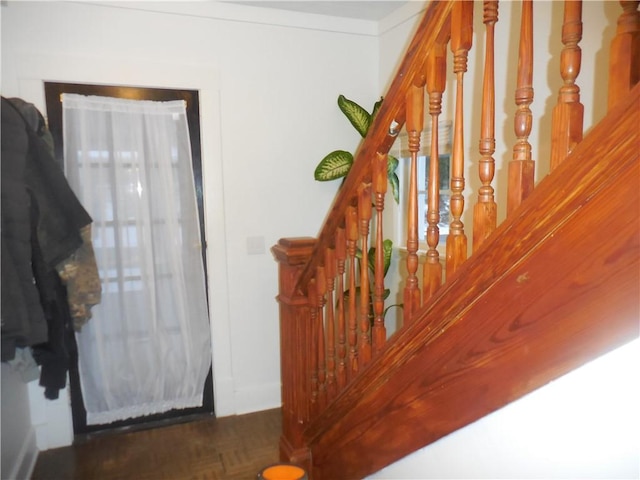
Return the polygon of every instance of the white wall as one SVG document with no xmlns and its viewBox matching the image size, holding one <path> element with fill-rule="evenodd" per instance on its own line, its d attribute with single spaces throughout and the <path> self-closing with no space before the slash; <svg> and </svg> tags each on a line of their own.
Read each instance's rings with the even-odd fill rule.
<svg viewBox="0 0 640 480">
<path fill-rule="evenodd" d="M 1 406 L 1 420 L 2 438 L 1 469 L 0 478 L 5 479 L 20 479 L 29 478 L 37 457 L 38 449 L 36 445 L 36 435 L 31 423 L 29 404 L 28 388 L 19 375 L 7 363 L 2 363 L 0 372 L 2 397 Z"/>
<path fill-rule="evenodd" d="M 437 479 L 560 478 L 638 479 L 640 473 L 640 383 L 640 340 L 635 340 L 499 410 L 370 476 L 370 480 Z"/>
<path fill-rule="evenodd" d="M 368 106 L 378 97 L 378 56 L 376 23 L 266 10 L 214 2 L 114 3 L 2 2 L 2 95 L 21 97 L 36 104 L 44 113 L 43 80 L 199 89 L 200 93 L 205 205 L 206 211 L 214 366 L 214 392 L 217 415 L 221 416 L 273 408 L 280 406 L 279 346 L 277 292 L 277 266 L 268 249 L 282 236 L 315 236 L 338 185 L 314 182 L 314 166 L 327 153 L 337 148 L 354 149 L 359 138 L 335 105 L 340 92 Z M 40 402 L 34 400 L 33 418 L 47 417 Z M 248 240 L 264 247 L 258 254 L 248 254 Z M 68 443 L 68 429 L 51 426 Z M 56 410 L 68 408 L 64 392 Z M 42 449 L 52 444 L 43 440 Z"/>
</svg>

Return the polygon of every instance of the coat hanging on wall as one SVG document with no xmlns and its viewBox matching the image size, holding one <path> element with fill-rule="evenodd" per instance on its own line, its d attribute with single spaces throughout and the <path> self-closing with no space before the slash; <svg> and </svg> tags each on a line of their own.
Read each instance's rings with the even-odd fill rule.
<svg viewBox="0 0 640 480">
<path fill-rule="evenodd" d="M 90 317 L 90 308 L 100 301 L 100 282 L 90 239 L 91 218 L 71 190 L 61 169 L 53 158 L 53 144 L 42 115 L 33 105 L 20 99 L 6 99 L 2 97 L 2 152 L 1 173 L 2 255 L 1 259 L 2 283 L 1 305 L 2 309 L 2 362 L 15 358 L 16 348 L 32 348 L 34 359 L 41 365 L 40 384 L 45 387 L 46 398 L 57 398 L 59 389 L 64 388 L 69 364 L 69 348 L 75 348 L 73 335 Z"/>
</svg>

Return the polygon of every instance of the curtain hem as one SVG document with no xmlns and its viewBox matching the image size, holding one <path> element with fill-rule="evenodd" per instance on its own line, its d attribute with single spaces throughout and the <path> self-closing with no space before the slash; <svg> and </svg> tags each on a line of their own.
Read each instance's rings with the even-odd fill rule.
<svg viewBox="0 0 640 480">
<path fill-rule="evenodd" d="M 163 413 L 173 409 L 181 409 L 199 407 L 203 406 L 203 400 L 201 394 L 200 396 L 146 404 L 112 410 L 107 412 L 87 412 L 86 416 L 87 420 L 87 425 L 93 425 L 106 424 L 122 420 L 156 414 Z"/>
</svg>

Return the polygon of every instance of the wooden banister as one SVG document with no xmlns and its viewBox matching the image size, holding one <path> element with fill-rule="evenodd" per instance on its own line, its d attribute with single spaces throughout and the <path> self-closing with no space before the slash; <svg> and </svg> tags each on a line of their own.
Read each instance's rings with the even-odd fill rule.
<svg viewBox="0 0 640 480">
<path fill-rule="evenodd" d="M 347 382 L 347 359 L 345 307 L 344 302 L 344 278 L 346 261 L 347 257 L 346 234 L 344 227 L 339 227 L 336 232 L 336 255 L 338 279 L 337 292 L 337 324 L 338 332 L 337 337 L 338 343 L 337 352 L 338 356 L 337 373 L 337 377 L 338 389 L 341 391 L 345 386 Z"/>
<path fill-rule="evenodd" d="M 451 194 L 450 205 L 451 217 L 450 230 L 446 242 L 446 275 L 452 275 L 467 258 L 467 239 L 461 218 L 464 210 L 464 198 L 463 193 L 465 186 L 464 169 L 465 165 L 463 132 L 464 114 L 463 78 L 467 70 L 467 60 L 469 51 L 472 45 L 473 27 L 473 1 L 458 1 L 454 6 L 452 14 L 452 27 L 451 48 L 454 58 L 454 64 L 453 71 L 456 76 L 456 93 L 453 144 L 451 163 Z"/>
<path fill-rule="evenodd" d="M 336 367 L 336 353 L 335 342 L 336 338 L 335 331 L 335 309 L 334 298 L 335 282 L 337 267 L 335 257 L 335 249 L 331 248 L 326 248 L 325 253 L 325 267 L 327 288 L 326 297 L 326 313 L 325 317 L 326 321 L 325 326 L 326 344 L 327 358 L 326 356 L 327 376 L 327 391 L 328 399 L 331 400 L 336 396 L 337 392 Z"/>
<path fill-rule="evenodd" d="M 483 22 L 486 26 L 485 59 L 483 75 L 482 106 L 479 149 L 481 156 L 479 163 L 479 176 L 481 185 L 478 191 L 478 197 L 474 212 L 473 249 L 477 250 L 487 237 L 495 230 L 497 223 L 497 206 L 494 195 L 494 189 L 491 185 L 495 174 L 495 160 L 493 156 L 495 149 L 495 81 L 494 63 L 495 47 L 495 25 L 498 20 L 498 0 L 491 1 L 485 0 Z"/>
<path fill-rule="evenodd" d="M 610 109 L 617 103 L 626 97 L 628 93 L 640 80 L 640 21 L 639 0 L 628 1 L 620 0 L 623 11 L 618 20 L 616 35 L 612 42 L 610 50 L 608 105 Z"/>
<path fill-rule="evenodd" d="M 357 215 L 357 209 L 352 205 L 347 207 L 346 216 L 347 240 L 347 249 L 349 265 L 349 298 L 348 319 L 349 367 L 347 372 L 349 378 L 353 378 L 359 369 L 358 363 L 357 340 L 357 308 L 355 290 L 356 292 L 356 247 L 358 238 Z"/>
<path fill-rule="evenodd" d="M 317 403 L 317 409 L 316 413 L 322 412 L 326 407 L 328 402 L 327 393 L 327 386 L 326 382 L 327 378 L 326 357 L 325 339 L 324 318 L 324 314 L 326 286 L 326 281 L 325 270 L 323 266 L 318 266 L 315 281 L 315 295 L 317 299 L 316 309 L 317 313 L 315 325 L 315 333 L 317 341 L 315 354 L 317 357 L 317 382 L 318 386 Z"/>
<path fill-rule="evenodd" d="M 378 153 L 388 153 L 405 121 L 405 100 L 407 92 L 417 77 L 424 74 L 427 53 L 431 50 L 444 26 L 450 21 L 450 12 L 455 2 L 448 0 L 428 3 L 422 19 L 392 82 L 381 106 L 365 138 L 355 153 L 353 166 L 335 198 L 318 236 L 316 248 L 318 252 L 331 243 L 336 229 L 342 222 L 342 214 L 357 196 L 358 187 L 365 180 L 370 179 L 371 172 L 370 165 L 371 160 Z M 321 258 L 314 254 L 299 279 L 300 289 L 305 290 L 308 282 L 314 274 L 314 270 Z"/>
<path fill-rule="evenodd" d="M 581 50 L 578 44 L 582 37 L 582 0 L 566 0 L 564 10 L 564 18 L 562 32 L 562 42 L 566 46 L 562 49 L 560 71 L 564 83 L 560 90 L 558 97 L 558 103 L 553 112 L 552 125 L 550 170 L 555 169 L 582 139 L 583 133 L 583 124 L 584 108 L 580 100 L 580 89 L 575 82 L 580 71 L 581 63 Z"/>
<path fill-rule="evenodd" d="M 446 83 L 446 56 L 447 42 L 450 37 L 450 22 L 448 22 L 439 37 L 436 43 L 427 55 L 427 88 L 429 104 L 429 113 L 431 117 L 431 145 L 427 189 L 427 224 L 426 239 L 428 248 L 423 273 L 423 302 L 427 301 L 435 293 L 442 283 L 442 267 L 438 250 L 439 238 L 439 230 L 438 225 L 440 218 L 439 206 L 440 202 L 439 146 L 438 123 L 442 108 L 442 98 Z"/>
<path fill-rule="evenodd" d="M 303 433 L 313 453 L 313 480 L 361 478 L 479 418 L 596 357 L 639 336 L 638 287 L 640 280 L 640 216 L 627 217 L 619 205 L 640 205 L 640 189 L 636 188 L 640 172 L 640 85 L 626 103 L 620 103 L 584 140 L 553 174 L 545 177 L 522 207 L 521 214 L 506 219 L 484 245 L 434 297 L 396 337 L 325 411 Z M 616 235 L 600 235 L 603 230 Z"/>
<path fill-rule="evenodd" d="M 374 161 L 373 169 L 374 180 L 373 187 L 375 200 L 376 220 L 375 254 L 374 277 L 373 308 L 374 321 L 372 333 L 373 333 L 373 353 L 376 354 L 381 350 L 386 340 L 386 330 L 384 322 L 384 300 L 385 286 L 384 282 L 385 270 L 385 255 L 383 245 L 384 240 L 383 229 L 383 216 L 385 195 L 387 190 L 388 176 L 388 159 L 387 155 L 378 153 Z"/>
<path fill-rule="evenodd" d="M 513 158 L 509 164 L 509 178 L 507 204 L 507 215 L 511 214 L 533 191 L 534 184 L 535 164 L 532 158 L 531 145 L 528 141 L 532 126 L 532 114 L 530 108 L 534 95 L 532 83 L 533 75 L 533 0 L 522 0 L 522 6 L 518 65 L 517 74 L 517 87 L 515 97 L 517 108 L 514 121 L 514 125 L 517 141 L 513 149 Z"/>
<path fill-rule="evenodd" d="M 405 324 L 411 319 L 414 313 L 421 305 L 421 296 L 417 274 L 419 265 L 419 259 L 417 254 L 419 245 L 418 224 L 418 175 L 417 171 L 418 153 L 420 149 L 420 141 L 424 120 L 424 83 L 422 77 L 419 85 L 413 85 L 407 94 L 407 121 L 408 143 L 410 155 L 410 163 L 407 214 L 407 242 L 406 246 L 407 252 L 407 275 L 403 295 L 404 312 Z"/>
<path fill-rule="evenodd" d="M 624 1 L 612 50 L 612 71 L 624 79 L 611 82 L 626 92 L 611 108 L 605 119 L 583 135 L 583 111 L 577 79 L 581 68 L 582 0 L 567 0 L 564 10 L 560 72 L 563 83 L 552 115 L 550 173 L 534 190 L 534 163 L 530 141 L 533 124 L 533 1 L 522 0 L 518 63 L 513 124 L 517 139 L 508 165 L 506 195 L 507 221 L 497 226 L 497 191 L 494 187 L 496 143 L 495 26 L 498 19 L 498 0 L 484 0 L 485 51 L 479 127 L 479 187 L 473 213 L 473 255 L 467 259 L 467 238 L 463 221 L 466 190 L 464 128 L 473 109 L 465 107 L 464 82 L 473 35 L 473 1 L 443 0 L 429 3 L 410 46 L 320 230 L 318 239 L 284 239 L 272 250 L 279 263 L 283 412 L 282 459 L 301 463 L 315 480 L 360 478 L 468 423 L 638 334 L 637 318 L 616 318 L 605 324 L 608 305 L 631 313 L 640 275 L 640 215 L 622 206 L 638 205 L 640 93 L 637 53 L 640 1 Z M 389 150 L 406 120 L 409 158 L 406 204 L 399 209 L 407 214 L 406 269 L 400 282 L 404 312 L 390 340 L 385 323 L 386 271 L 384 217 L 389 171 Z M 440 167 L 439 132 L 446 84 L 455 83 L 453 143 L 450 167 L 450 222 L 446 246 L 446 262 L 440 261 Z M 426 232 L 419 232 L 418 162 L 424 161 L 420 137 L 425 126 L 431 134 L 426 199 Z M 447 48 L 453 52 L 452 83 L 447 80 Z M 426 253 L 421 253 L 420 233 L 425 233 Z"/>
<path fill-rule="evenodd" d="M 371 359 L 372 352 L 371 337 L 371 327 L 369 315 L 370 289 L 368 257 L 369 233 L 369 227 L 372 215 L 371 194 L 371 184 L 362 183 L 358 191 L 358 216 L 359 236 L 362 254 L 360 261 L 360 284 L 358 322 L 359 329 L 358 344 L 358 350 L 359 366 L 365 366 Z"/>
</svg>

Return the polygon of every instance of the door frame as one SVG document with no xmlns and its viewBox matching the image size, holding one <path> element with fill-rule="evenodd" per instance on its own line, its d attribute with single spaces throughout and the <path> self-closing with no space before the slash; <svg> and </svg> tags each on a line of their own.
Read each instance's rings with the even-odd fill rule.
<svg viewBox="0 0 640 480">
<path fill-rule="evenodd" d="M 200 228 L 205 287 L 208 293 L 208 274 L 207 270 L 204 204 L 203 192 L 200 126 L 200 109 L 199 94 L 197 90 L 157 88 L 137 86 L 88 84 L 44 81 L 44 87 L 48 126 L 54 140 L 55 159 L 64 170 L 61 94 L 65 93 L 111 97 L 138 100 L 164 101 L 181 100 L 185 101 L 192 156 L 192 163 Z M 162 413 L 118 421 L 109 424 L 87 425 L 85 408 L 81 391 L 75 335 L 69 332 L 71 348 L 70 355 L 69 377 L 73 430 L 76 438 L 101 432 L 125 429 L 144 429 L 167 424 L 186 421 L 196 417 L 214 415 L 213 373 L 211 365 L 204 385 L 203 406 L 184 409 L 175 409 Z M 207 307 L 209 301 L 207 294 Z"/>
</svg>

